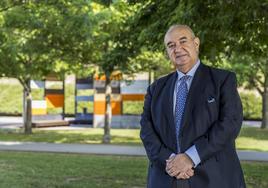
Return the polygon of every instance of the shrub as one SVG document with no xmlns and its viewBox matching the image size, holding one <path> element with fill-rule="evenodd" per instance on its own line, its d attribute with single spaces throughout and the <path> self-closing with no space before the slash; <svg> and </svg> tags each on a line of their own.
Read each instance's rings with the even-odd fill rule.
<svg viewBox="0 0 268 188">
<path fill-rule="evenodd" d="M 262 117 L 262 98 L 251 92 L 240 92 L 240 96 L 242 101 L 243 107 L 243 111 L 244 119 L 261 119 Z"/>
</svg>

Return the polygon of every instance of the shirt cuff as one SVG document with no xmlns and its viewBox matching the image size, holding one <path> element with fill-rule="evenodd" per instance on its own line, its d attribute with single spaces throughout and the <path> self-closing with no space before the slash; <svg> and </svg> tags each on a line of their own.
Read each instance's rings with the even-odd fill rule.
<svg viewBox="0 0 268 188">
<path fill-rule="evenodd" d="M 177 155 L 174 153 L 172 153 L 169 157 L 169 159 Z"/>
<path fill-rule="evenodd" d="M 185 153 L 190 157 L 194 164 L 194 168 L 195 167 L 199 164 L 200 164 L 201 160 L 198 153 L 196 149 L 196 146 L 194 145 L 190 147 Z"/>
</svg>

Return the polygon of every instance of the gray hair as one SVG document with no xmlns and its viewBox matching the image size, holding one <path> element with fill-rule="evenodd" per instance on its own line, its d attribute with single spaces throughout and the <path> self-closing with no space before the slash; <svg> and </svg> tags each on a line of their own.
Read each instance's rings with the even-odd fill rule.
<svg viewBox="0 0 268 188">
<path fill-rule="evenodd" d="M 165 36 L 174 30 L 177 29 L 187 29 L 189 32 L 190 30 L 190 32 L 192 36 L 192 38 L 195 38 L 195 35 L 193 31 L 189 26 L 180 24 L 177 24 L 170 26 L 165 35 L 164 39 L 167 37 Z"/>
</svg>

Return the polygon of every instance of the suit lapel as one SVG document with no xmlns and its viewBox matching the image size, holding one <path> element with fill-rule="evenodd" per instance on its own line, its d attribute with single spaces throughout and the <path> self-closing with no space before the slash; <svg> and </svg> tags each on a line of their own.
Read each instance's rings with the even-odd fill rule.
<svg viewBox="0 0 268 188">
<path fill-rule="evenodd" d="M 191 116 L 193 107 L 197 102 L 200 98 L 200 95 L 204 92 L 205 86 L 207 82 L 207 78 L 208 74 L 206 72 L 206 68 L 201 62 L 197 70 L 196 71 L 193 79 L 191 85 L 187 98 L 186 102 L 185 107 L 184 115 L 182 121 L 182 128 L 185 126 Z"/>
<path fill-rule="evenodd" d="M 163 108 L 163 112 L 167 118 L 168 121 L 168 125 L 172 133 L 175 133 L 171 136 L 175 138 L 173 139 L 176 140 L 175 129 L 174 117 L 173 108 L 174 103 L 173 101 L 174 89 L 177 77 L 177 72 L 174 72 L 172 76 L 167 80 L 166 85 L 165 92 L 163 96 L 162 106 Z"/>
</svg>

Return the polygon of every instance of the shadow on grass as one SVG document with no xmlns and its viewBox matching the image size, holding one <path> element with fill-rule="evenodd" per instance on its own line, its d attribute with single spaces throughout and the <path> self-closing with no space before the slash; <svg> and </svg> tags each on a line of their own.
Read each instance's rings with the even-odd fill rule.
<svg viewBox="0 0 268 188">
<path fill-rule="evenodd" d="M 250 148 L 246 147 L 242 147 L 240 146 L 239 148 L 235 148 L 239 150 L 250 151 L 263 152 L 268 152 L 264 149 L 254 148 L 254 150 Z"/>
</svg>

